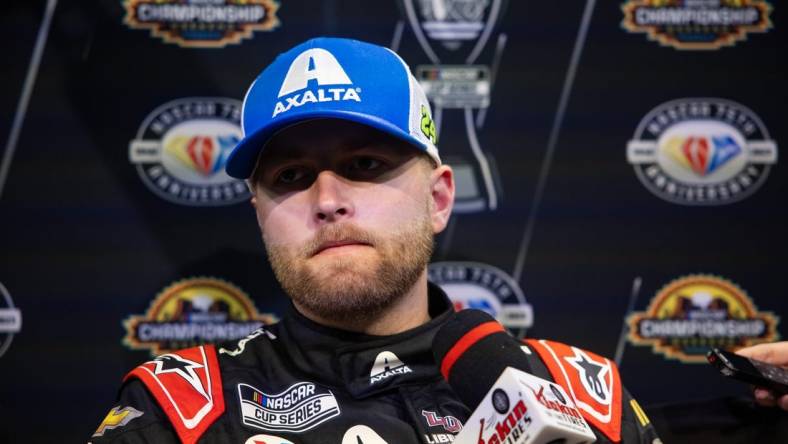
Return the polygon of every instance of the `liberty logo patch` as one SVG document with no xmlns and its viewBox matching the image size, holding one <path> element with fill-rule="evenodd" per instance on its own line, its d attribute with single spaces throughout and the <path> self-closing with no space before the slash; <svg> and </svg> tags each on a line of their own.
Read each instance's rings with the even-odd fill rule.
<svg viewBox="0 0 788 444">
<path fill-rule="evenodd" d="M 340 85 L 352 85 L 352 82 L 343 68 L 332 53 L 322 48 L 312 48 L 298 55 L 291 64 L 282 83 L 273 112 L 272 117 L 310 103 L 337 101 L 350 101 L 361 102 L 360 88 L 345 87 Z M 317 88 L 308 89 L 310 80 L 317 84 Z M 327 89 L 328 85 L 334 86 Z"/>
<path fill-rule="evenodd" d="M 422 414 L 425 418 L 426 422 L 429 427 L 442 427 L 446 431 L 455 434 L 462 430 L 462 423 L 456 418 L 452 416 L 448 416 L 440 417 L 437 413 L 432 411 L 422 410 Z"/>
<path fill-rule="evenodd" d="M 269 431 L 283 431 L 297 433 L 309 430 L 326 421 L 337 416 L 341 413 L 336 399 L 331 391 L 320 387 L 310 382 L 299 382 L 276 394 L 271 395 L 246 384 L 238 384 L 238 390 L 243 423 L 249 426 Z"/>
<path fill-rule="evenodd" d="M 370 374 L 370 384 L 374 384 L 395 375 L 407 374 L 413 371 L 406 365 L 393 353 L 389 351 L 384 351 L 378 354 L 372 367 Z"/>
</svg>

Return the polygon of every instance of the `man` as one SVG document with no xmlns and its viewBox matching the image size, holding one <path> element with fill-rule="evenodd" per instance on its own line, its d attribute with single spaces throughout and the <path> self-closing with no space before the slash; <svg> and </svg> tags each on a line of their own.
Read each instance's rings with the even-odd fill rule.
<svg viewBox="0 0 788 444">
<path fill-rule="evenodd" d="M 445 229 L 453 205 L 454 185 L 451 167 L 441 164 L 428 100 L 404 62 L 391 50 L 353 40 L 318 38 L 304 43 L 279 56 L 252 84 L 243 103 L 244 138 L 228 158 L 227 173 L 247 180 L 253 192 L 252 201 L 272 268 L 295 308 L 280 323 L 260 329 L 236 344 L 219 348 L 203 346 L 163 355 L 134 369 L 126 378 L 118 401 L 93 436 L 93 442 L 197 442 L 390 444 L 451 442 L 475 406 L 463 406 L 436 367 L 431 348 L 433 335 L 454 313 L 444 292 L 427 282 L 427 264 L 432 253 L 433 235 Z M 602 409 L 593 423 L 599 442 L 653 442 L 656 436 L 645 415 L 621 386 L 615 366 L 602 357 L 557 343 L 532 341 L 526 349 L 535 375 L 547 378 L 569 370 L 573 376 L 564 382 L 578 396 L 596 396 L 590 408 Z M 582 357 L 583 375 L 549 359 L 546 354 L 568 350 Z"/>
</svg>

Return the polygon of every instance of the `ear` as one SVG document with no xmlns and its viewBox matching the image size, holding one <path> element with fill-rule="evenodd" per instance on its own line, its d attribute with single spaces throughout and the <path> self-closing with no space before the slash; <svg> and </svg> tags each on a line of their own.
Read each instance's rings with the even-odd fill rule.
<svg viewBox="0 0 788 444">
<path fill-rule="evenodd" d="M 441 165 L 433 170 L 431 174 L 431 191 L 432 203 L 431 220 L 433 228 L 433 232 L 436 234 L 444 230 L 447 225 L 453 207 L 455 191 L 453 175 L 453 170 L 447 165 Z"/>
<path fill-rule="evenodd" d="M 250 200 L 250 203 L 253 208 L 258 222 L 258 226 L 262 228 L 262 223 L 259 205 L 261 205 L 260 204 L 257 198 L 257 190 L 255 189 Z"/>
</svg>

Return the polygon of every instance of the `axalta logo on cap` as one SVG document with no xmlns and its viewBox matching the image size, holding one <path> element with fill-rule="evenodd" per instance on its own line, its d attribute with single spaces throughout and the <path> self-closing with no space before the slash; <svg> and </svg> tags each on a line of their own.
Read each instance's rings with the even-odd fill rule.
<svg viewBox="0 0 788 444">
<path fill-rule="evenodd" d="M 282 113 L 309 103 L 337 101 L 350 101 L 361 102 L 360 88 L 346 87 L 338 87 L 324 88 L 323 85 L 352 85 L 353 83 L 333 54 L 323 48 L 312 48 L 301 53 L 292 62 L 282 83 L 273 112 L 272 118 Z M 310 80 L 316 80 L 318 87 L 314 89 L 307 89 Z"/>
</svg>

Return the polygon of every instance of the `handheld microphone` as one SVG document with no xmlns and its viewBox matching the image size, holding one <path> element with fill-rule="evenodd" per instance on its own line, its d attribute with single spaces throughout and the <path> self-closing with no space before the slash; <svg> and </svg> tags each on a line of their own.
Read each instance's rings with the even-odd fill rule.
<svg viewBox="0 0 788 444">
<path fill-rule="evenodd" d="M 593 443 L 596 436 L 583 418 L 572 398 L 557 384 L 532 375 L 529 361 L 520 343 L 510 336 L 499 323 L 483 311 L 467 309 L 459 312 L 438 331 L 433 342 L 433 352 L 443 375 L 463 403 L 475 410 L 461 431 L 455 438 L 454 444 L 538 444 L 555 442 L 572 443 Z"/>
</svg>

